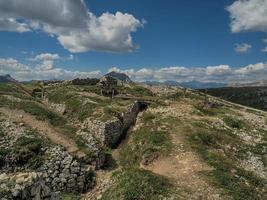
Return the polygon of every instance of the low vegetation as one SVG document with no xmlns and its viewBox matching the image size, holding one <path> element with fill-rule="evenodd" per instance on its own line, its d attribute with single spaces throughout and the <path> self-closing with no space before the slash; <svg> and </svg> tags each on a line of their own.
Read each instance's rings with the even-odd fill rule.
<svg viewBox="0 0 267 200">
<path fill-rule="evenodd" d="M 42 156 L 43 154 L 42 149 L 43 145 L 44 147 L 42 139 L 35 137 L 28 137 L 24 136 L 20 138 L 18 138 L 18 139 L 15 143 L 12 150 L 12 154 L 16 157 L 15 158 L 16 165 L 20 166 L 27 167 L 34 169 L 36 169 L 41 166 L 42 162 Z"/>
<path fill-rule="evenodd" d="M 254 148 L 243 143 L 238 136 L 234 135 L 230 130 L 223 130 L 211 129 L 204 125 L 200 123 L 194 123 L 193 127 L 186 130 L 191 133 L 187 135 L 191 145 L 202 157 L 204 160 L 214 168 L 208 175 L 215 186 L 224 188 L 233 198 L 238 200 L 245 199 L 263 199 L 264 180 L 253 173 L 254 172 L 247 171 L 239 166 L 238 162 L 238 158 L 242 157 L 247 152 L 251 150 L 250 148 Z M 242 122 L 226 116 L 225 120 L 228 125 L 233 128 L 238 129 L 242 128 Z M 239 149 L 237 151 L 233 149 Z"/>
<path fill-rule="evenodd" d="M 230 87 L 228 88 L 220 88 L 208 89 L 207 92 L 208 94 L 221 98 L 243 105 L 248 106 L 267 111 L 266 102 L 267 104 L 267 88 L 265 87 Z"/>
<path fill-rule="evenodd" d="M 169 197 L 169 191 L 171 190 L 172 186 L 169 180 L 164 177 L 155 174 L 149 171 L 140 169 L 127 169 L 116 173 L 113 175 L 115 180 L 116 184 L 103 194 L 101 200 L 119 199 L 130 200 L 148 200 L 163 199 Z"/>
</svg>

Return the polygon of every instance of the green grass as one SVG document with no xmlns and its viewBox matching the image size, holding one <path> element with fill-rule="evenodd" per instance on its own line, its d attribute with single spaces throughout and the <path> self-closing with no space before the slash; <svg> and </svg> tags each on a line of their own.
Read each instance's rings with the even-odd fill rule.
<svg viewBox="0 0 267 200">
<path fill-rule="evenodd" d="M 62 103 L 64 102 L 75 95 L 74 91 L 73 91 L 69 88 L 65 87 L 61 87 L 57 89 L 53 89 L 52 91 L 49 91 L 48 95 L 48 99 L 53 102 L 56 103 Z"/>
<path fill-rule="evenodd" d="M 232 128 L 241 129 L 245 127 L 246 126 L 244 122 L 236 118 L 229 116 L 225 116 L 223 119 L 223 120 L 226 124 L 227 125 Z"/>
<path fill-rule="evenodd" d="M 19 93 L 19 91 L 13 84 L 7 83 L 0 83 L 0 94 L 6 94 Z"/>
<path fill-rule="evenodd" d="M 15 142 L 13 147 L 12 148 L 12 153 L 15 157 L 15 159 L 16 165 L 21 166 L 26 166 L 32 169 L 36 169 L 41 166 L 43 158 L 42 157 L 43 152 L 42 152 L 41 148 L 44 146 L 43 142 L 41 138 L 33 137 L 35 138 L 31 137 L 22 136 Z"/>
<path fill-rule="evenodd" d="M 46 109 L 37 103 L 32 101 L 22 101 L 15 104 L 15 108 L 18 109 L 24 110 L 26 112 L 36 117 L 37 119 L 42 120 L 47 120 L 54 126 L 58 126 L 62 125 L 66 123 L 65 119 L 60 116 L 57 114 Z"/>
<path fill-rule="evenodd" d="M 144 87 L 136 85 L 132 85 L 131 87 L 125 86 L 121 86 L 117 88 L 119 94 L 129 94 L 133 96 L 139 97 L 146 96 L 153 96 L 153 95 L 152 91 Z"/>
<path fill-rule="evenodd" d="M 120 199 L 127 200 L 154 200 L 158 199 L 158 200 L 162 199 L 167 198 L 170 191 L 172 187 L 172 185 L 168 179 L 164 177 L 155 174 L 149 171 L 140 169 L 128 169 L 116 173 L 113 178 L 115 179 L 115 186 L 112 187 L 105 192 L 100 200 Z"/>
<path fill-rule="evenodd" d="M 143 128 L 132 134 L 134 135 L 130 144 L 131 145 L 126 145 L 121 149 L 119 159 L 121 165 L 125 167 L 133 167 L 138 166 L 141 161 L 142 160 L 147 159 L 164 154 L 166 154 L 170 151 L 171 147 L 171 143 L 169 135 L 165 132 L 161 131 L 152 131 L 148 129 L 144 128 Z"/>
<path fill-rule="evenodd" d="M 214 107 L 209 108 L 204 105 L 204 102 L 198 102 L 200 101 L 194 103 L 195 110 L 196 108 L 202 115 L 215 116 L 219 116 L 223 115 L 227 113 L 231 113 L 231 112 L 228 107 L 216 105 L 214 105 Z"/>
<path fill-rule="evenodd" d="M 145 122 L 149 122 L 156 118 L 156 117 L 153 113 L 149 112 L 145 112 L 143 116 L 144 123 Z"/>
<path fill-rule="evenodd" d="M 42 120 L 48 120 L 52 125 L 57 126 L 64 125 L 66 122 L 66 120 L 57 114 L 46 109 L 39 103 L 32 101 L 25 100 L 17 101 L 12 101 L 2 96 L 0 96 L 0 107 L 8 107 L 11 109 L 17 109 L 22 110 L 36 117 L 37 119 Z"/>
<path fill-rule="evenodd" d="M 77 194 L 67 193 L 61 193 L 60 195 L 60 199 L 63 200 L 80 200 L 81 198 L 81 196 Z"/>
</svg>

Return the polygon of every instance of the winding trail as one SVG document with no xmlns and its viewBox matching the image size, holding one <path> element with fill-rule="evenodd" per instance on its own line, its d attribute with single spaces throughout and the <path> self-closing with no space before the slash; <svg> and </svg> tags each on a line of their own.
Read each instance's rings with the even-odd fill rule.
<svg viewBox="0 0 267 200">
<path fill-rule="evenodd" d="M 186 199 L 201 200 L 199 199 L 212 200 L 217 200 L 228 199 L 222 194 L 223 192 L 213 186 L 212 187 L 204 174 L 209 172 L 213 169 L 205 163 L 197 154 L 189 149 L 183 141 L 183 139 L 176 134 L 172 134 L 172 142 L 175 147 L 169 156 L 165 157 L 161 157 L 156 160 L 147 166 L 143 166 L 143 168 L 151 171 L 157 174 L 170 178 L 181 189 L 180 194 Z"/>
<path fill-rule="evenodd" d="M 9 118 L 13 121 L 20 122 L 22 122 L 29 126 L 33 129 L 37 130 L 38 133 L 52 141 L 54 143 L 62 146 L 66 148 L 66 149 L 69 153 L 77 155 L 78 157 L 82 157 L 85 156 L 85 153 L 79 150 L 76 144 L 72 139 L 61 133 L 60 133 L 53 128 L 48 122 L 38 120 L 33 116 L 21 110 L 14 110 L 6 108 L 0 108 L 0 112 L 7 116 Z"/>
</svg>

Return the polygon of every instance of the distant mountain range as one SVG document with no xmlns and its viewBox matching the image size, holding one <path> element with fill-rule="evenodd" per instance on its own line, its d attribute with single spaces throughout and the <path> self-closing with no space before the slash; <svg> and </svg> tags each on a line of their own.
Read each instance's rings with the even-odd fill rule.
<svg viewBox="0 0 267 200">
<path fill-rule="evenodd" d="M 142 82 L 142 83 L 150 85 L 162 85 L 177 86 L 189 88 L 194 89 L 214 88 L 218 88 L 227 86 L 228 85 L 223 83 L 209 82 L 202 82 L 196 81 L 182 82 L 180 83 L 176 81 L 166 81 L 162 82 L 152 81 L 145 81 L 147 82 Z"/>
<path fill-rule="evenodd" d="M 0 75 L 0 83 L 5 83 L 14 82 L 18 82 L 8 74 L 6 75 Z"/>
</svg>

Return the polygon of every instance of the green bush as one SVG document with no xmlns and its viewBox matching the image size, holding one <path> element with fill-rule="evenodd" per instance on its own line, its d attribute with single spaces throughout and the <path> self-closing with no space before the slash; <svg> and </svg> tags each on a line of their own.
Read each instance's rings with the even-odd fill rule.
<svg viewBox="0 0 267 200">
<path fill-rule="evenodd" d="M 20 165 L 18 166 L 22 166 L 26 165 L 30 167 L 35 169 L 39 167 L 41 165 L 42 159 L 41 157 L 42 153 L 41 149 L 43 145 L 43 143 L 41 139 L 39 138 L 35 138 L 23 136 L 19 138 L 18 138 L 14 145 L 12 153 L 15 155 L 16 164 Z"/>
<path fill-rule="evenodd" d="M 234 118 L 230 116 L 226 116 L 228 117 L 224 117 L 223 120 L 226 124 L 227 125 L 232 128 L 241 129 L 244 127 L 245 127 L 245 123 L 242 121 L 238 119 Z"/>
<path fill-rule="evenodd" d="M 8 155 L 9 150 L 2 148 L 0 148 L 0 170 L 2 166 L 3 167 L 5 165 L 6 157 L 7 153 Z"/>
</svg>

